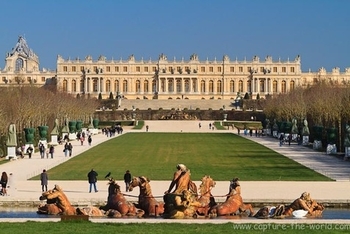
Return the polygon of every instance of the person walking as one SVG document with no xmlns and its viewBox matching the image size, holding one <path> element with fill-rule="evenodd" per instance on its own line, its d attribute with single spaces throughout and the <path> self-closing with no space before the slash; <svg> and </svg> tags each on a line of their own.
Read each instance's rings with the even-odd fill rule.
<svg viewBox="0 0 350 234">
<path fill-rule="evenodd" d="M 45 155 L 45 147 L 43 143 L 41 141 L 39 144 L 39 150 L 41 158 L 43 159 Z"/>
<path fill-rule="evenodd" d="M 40 177 L 41 181 L 42 192 L 47 191 L 48 181 L 48 176 L 46 171 L 44 168 L 43 172 L 42 172 Z"/>
<path fill-rule="evenodd" d="M 66 158 L 68 155 L 69 150 L 69 146 L 67 142 L 66 142 L 64 146 L 64 150 L 63 151 Z"/>
<path fill-rule="evenodd" d="M 91 146 L 92 140 L 92 138 L 90 134 L 88 137 L 88 142 L 89 146 Z"/>
<path fill-rule="evenodd" d="M 71 143 L 68 144 L 69 157 L 73 156 L 72 155 L 72 151 L 73 147 Z"/>
<path fill-rule="evenodd" d="M 94 187 L 94 191 L 97 192 L 98 192 L 97 188 L 96 187 L 97 178 L 98 174 L 95 170 L 94 172 L 94 169 L 90 169 L 92 170 L 88 173 L 87 178 L 88 176 L 88 181 L 90 185 L 89 189 L 89 193 L 91 193 L 92 187 L 92 186 Z"/>
<path fill-rule="evenodd" d="M 29 157 L 29 159 L 31 159 L 33 151 L 33 149 L 30 145 L 27 149 L 27 151 L 26 151 Z"/>
<path fill-rule="evenodd" d="M 0 181 L 2 187 L 1 192 L 1 193 L 3 196 L 7 195 L 7 189 L 8 177 L 6 172 L 5 171 L 3 172 L 2 173 Z"/>
<path fill-rule="evenodd" d="M 54 150 L 54 146 L 52 144 L 49 149 L 49 152 L 51 156 L 51 159 L 53 159 Z"/>
<path fill-rule="evenodd" d="M 128 169 L 124 175 L 124 180 L 126 187 L 126 192 L 130 191 L 129 190 L 129 188 L 131 181 L 132 176 L 131 175 L 129 170 Z"/>
</svg>

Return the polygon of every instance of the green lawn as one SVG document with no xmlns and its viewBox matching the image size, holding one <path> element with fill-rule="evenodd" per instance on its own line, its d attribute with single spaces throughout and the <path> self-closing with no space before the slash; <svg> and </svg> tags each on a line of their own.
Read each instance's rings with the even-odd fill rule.
<svg viewBox="0 0 350 234">
<path fill-rule="evenodd" d="M 335 234 L 342 233 L 348 233 L 348 225 L 344 224 L 304 224 L 300 223 L 288 224 L 269 223 L 243 224 L 228 223 L 224 224 L 174 224 L 160 223 L 156 224 L 142 223 L 131 223 L 127 224 L 109 223 L 93 223 L 84 221 L 86 222 L 36 222 L 16 223 L 1 223 L 1 227 L 4 233 L 17 233 L 30 234 L 34 233 L 39 234 L 59 234 L 63 233 L 86 234 L 86 233 L 93 234 L 113 234 L 117 233 L 124 234 L 142 234 L 146 233 L 159 234 L 169 233 L 170 234 L 205 234 L 210 233 L 210 234 L 233 233 L 237 234 L 258 233 L 282 233 L 286 234 L 301 233 L 307 233 L 312 234 L 331 233 Z"/>
<path fill-rule="evenodd" d="M 144 133 L 129 133 L 117 138 L 113 138 L 50 170 L 50 180 L 85 180 L 88 172 L 93 168 L 99 173 L 100 178 L 110 171 L 115 179 L 122 179 L 125 170 L 129 169 L 134 176 L 144 175 L 153 180 L 170 180 L 177 164 L 182 162 L 191 170 L 192 180 L 199 180 L 204 175 L 209 175 L 218 181 L 227 181 L 237 176 L 242 180 L 249 181 L 326 181 L 330 179 L 307 168 L 265 147 L 254 142 L 233 134 L 227 133 Z"/>
</svg>

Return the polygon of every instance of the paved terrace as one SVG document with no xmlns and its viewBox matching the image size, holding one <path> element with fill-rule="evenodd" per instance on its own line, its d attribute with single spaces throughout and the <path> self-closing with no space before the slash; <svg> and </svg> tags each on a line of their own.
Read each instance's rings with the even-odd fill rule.
<svg viewBox="0 0 350 234">
<path fill-rule="evenodd" d="M 329 156 L 324 153 L 317 152 L 302 146 L 295 145 L 279 147 L 278 140 L 267 137 L 243 136 L 262 144 L 284 155 L 336 180 L 333 182 L 289 182 L 277 181 L 269 182 L 241 181 L 242 191 L 242 196 L 245 202 L 264 203 L 268 204 L 273 203 L 289 203 L 299 196 L 302 192 L 306 191 L 310 192 L 313 198 L 321 202 L 338 203 L 349 204 L 350 192 L 350 162 L 341 160 L 335 157 Z M 6 164 L 0 165 L 0 171 L 5 171 L 14 175 L 8 192 L 8 196 L 0 197 L 0 205 L 27 205 L 31 206 L 39 203 L 38 199 L 41 194 L 41 190 L 40 181 L 32 181 L 28 179 L 36 175 L 40 174 L 43 169 L 49 169 L 71 159 L 63 156 L 63 145 L 57 145 L 55 151 L 54 159 L 41 159 L 38 153 L 35 153 L 31 159 L 26 158 L 12 161 Z M 95 193 L 88 193 L 88 181 L 49 181 L 49 188 L 51 188 L 56 184 L 61 186 L 72 203 L 79 206 L 88 205 L 105 204 L 107 196 L 107 182 L 103 180 L 104 175 L 100 175 L 97 185 L 99 192 Z M 207 132 L 230 133 L 237 134 L 232 130 L 210 130 L 208 126 L 212 121 L 146 121 L 150 132 Z M 85 145 L 81 146 L 79 141 L 73 141 L 73 157 L 91 148 L 100 143 L 111 139 L 101 134 L 93 135 L 93 141 L 92 146 Z M 169 186 L 170 181 L 155 181 L 150 178 L 152 187 L 153 195 L 161 200 L 164 192 Z M 222 201 L 222 196 L 228 193 L 229 181 L 217 181 L 217 185 L 212 192 L 218 201 Z M 128 193 L 130 201 L 137 201 L 138 189 Z M 125 129 L 123 135 L 136 130 Z M 169 170 L 169 178 L 171 178 L 173 172 Z M 111 167 L 112 175 L 116 178 L 115 173 Z M 131 173 L 135 176 L 139 176 L 136 171 Z M 120 177 L 121 180 L 124 172 L 122 170 Z M 117 181 L 122 185 L 124 185 L 123 181 Z M 233 171 L 231 176 L 237 176 Z M 197 127 L 201 122 L 202 128 Z M 198 186 L 200 181 L 195 181 Z M 190 167 L 191 171 L 196 169 Z"/>
</svg>

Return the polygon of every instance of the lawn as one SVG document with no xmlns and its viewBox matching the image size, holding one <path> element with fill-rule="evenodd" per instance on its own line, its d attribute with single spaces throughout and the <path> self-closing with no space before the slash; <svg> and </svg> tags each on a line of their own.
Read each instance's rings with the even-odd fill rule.
<svg viewBox="0 0 350 234">
<path fill-rule="evenodd" d="M 85 180 L 87 172 L 94 168 L 102 177 L 110 171 L 115 179 L 122 179 L 125 170 L 129 169 L 133 175 L 143 175 L 148 177 L 152 180 L 170 180 L 177 164 L 182 162 L 191 170 L 192 180 L 199 180 L 204 175 L 210 175 L 218 181 L 227 181 L 236 176 L 245 181 L 330 181 L 330 179 L 299 164 L 263 146 L 242 137 L 228 133 L 144 133 L 129 133 L 119 137 L 111 139 L 95 147 L 50 170 L 50 180 Z"/>
<path fill-rule="evenodd" d="M 30 234 L 34 233 L 39 234 L 44 234 L 48 233 L 53 234 L 67 233 L 84 234 L 88 233 L 91 234 L 106 234 L 123 233 L 127 234 L 132 233 L 136 234 L 140 233 L 165 234 L 163 233 L 176 234 L 184 233 L 189 234 L 204 234 L 208 233 L 212 234 L 231 233 L 239 234 L 256 233 L 281 233 L 290 234 L 298 232 L 299 233 L 319 234 L 324 233 L 348 233 L 347 224 L 305 224 L 301 223 L 287 224 L 270 223 L 242 224 L 229 223 L 223 224 L 171 224 L 161 223 L 163 224 L 135 223 L 122 224 L 114 223 L 94 223 L 84 221 L 86 222 L 36 222 L 16 223 L 1 223 L 2 230 L 6 233 L 17 233 Z"/>
</svg>

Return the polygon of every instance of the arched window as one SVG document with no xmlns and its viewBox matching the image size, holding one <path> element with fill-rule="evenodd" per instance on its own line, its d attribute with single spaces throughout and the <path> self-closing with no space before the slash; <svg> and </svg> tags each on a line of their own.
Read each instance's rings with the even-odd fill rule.
<svg viewBox="0 0 350 234">
<path fill-rule="evenodd" d="M 273 83 L 273 93 L 277 93 L 277 84 L 278 84 L 276 80 L 274 80 Z"/>
<path fill-rule="evenodd" d="M 217 82 L 217 93 L 221 93 L 222 91 L 222 82 L 223 81 L 219 80 Z"/>
<path fill-rule="evenodd" d="M 83 94 L 84 90 L 84 85 L 85 87 L 84 81 L 82 78 L 80 81 L 80 92 L 82 92 Z"/>
<path fill-rule="evenodd" d="M 170 78 L 168 81 L 168 92 L 174 92 L 174 83 L 173 78 Z"/>
<path fill-rule="evenodd" d="M 22 71 L 24 63 L 22 59 L 20 58 L 19 57 L 16 61 L 15 65 L 16 67 L 15 66 L 15 71 Z"/>
<path fill-rule="evenodd" d="M 205 82 L 203 79 L 201 82 L 201 90 L 200 88 L 201 93 L 205 93 L 206 91 L 205 86 Z"/>
<path fill-rule="evenodd" d="M 61 91 L 66 92 L 67 92 L 67 88 L 68 82 L 65 78 L 63 81 L 63 88 L 62 86 L 63 90 Z"/>
<path fill-rule="evenodd" d="M 128 91 L 128 84 L 127 80 L 123 80 L 123 85 L 122 89 L 123 93 L 127 93 Z"/>
<path fill-rule="evenodd" d="M 240 80 L 239 81 L 238 87 L 239 85 L 238 90 L 238 92 L 241 92 L 242 94 L 243 90 L 243 82 L 244 81 Z"/>
<path fill-rule="evenodd" d="M 157 85 L 156 80 L 153 80 L 152 83 L 152 91 L 153 93 L 157 92 Z"/>
<path fill-rule="evenodd" d="M 120 92 L 119 80 L 115 80 L 114 83 L 114 88 L 116 92 Z"/>
<path fill-rule="evenodd" d="M 184 84 L 185 88 L 184 86 L 185 92 L 190 92 L 190 80 L 189 79 L 185 79 Z"/>
<path fill-rule="evenodd" d="M 176 79 L 176 92 L 179 93 L 182 91 L 181 80 L 182 79 Z"/>
<path fill-rule="evenodd" d="M 136 93 L 140 93 L 141 91 L 141 84 L 140 80 L 136 80 L 136 85 L 135 83 L 136 88 L 135 86 L 136 90 Z"/>
<path fill-rule="evenodd" d="M 165 79 L 162 78 L 160 82 L 161 82 L 160 86 L 160 90 L 161 92 L 165 92 L 166 88 L 165 90 Z"/>
<path fill-rule="evenodd" d="M 149 84 L 148 80 L 145 80 L 144 83 L 144 92 L 149 92 L 149 87 L 148 89 Z"/>
<path fill-rule="evenodd" d="M 234 80 L 231 80 L 230 82 L 229 91 L 232 93 L 236 92 L 235 91 L 235 84 Z"/>
<path fill-rule="evenodd" d="M 76 80 L 72 80 L 72 92 L 76 92 L 77 90 L 76 84 Z"/>
<path fill-rule="evenodd" d="M 294 90 L 295 88 L 295 82 L 293 79 L 290 83 L 290 91 Z"/>
<path fill-rule="evenodd" d="M 251 93 L 252 91 L 252 82 L 253 81 L 249 80 L 247 82 L 247 92 Z"/>
<path fill-rule="evenodd" d="M 282 84 L 281 90 L 282 88 L 281 92 L 283 93 L 286 93 L 286 81 L 285 82 L 283 79 Z"/>
<path fill-rule="evenodd" d="M 92 80 L 93 84 L 93 92 L 98 92 L 98 79 L 94 79 Z"/>
<path fill-rule="evenodd" d="M 111 92 L 111 84 L 110 80 L 106 80 L 105 87 L 106 92 Z"/>
<path fill-rule="evenodd" d="M 210 80 L 209 83 L 209 92 L 212 93 L 214 92 L 214 84 L 213 80 Z"/>
<path fill-rule="evenodd" d="M 192 92 L 198 92 L 197 87 L 197 79 L 192 79 Z"/>
<path fill-rule="evenodd" d="M 260 88 L 259 92 L 265 92 L 265 79 L 260 79 L 259 82 Z"/>
</svg>

